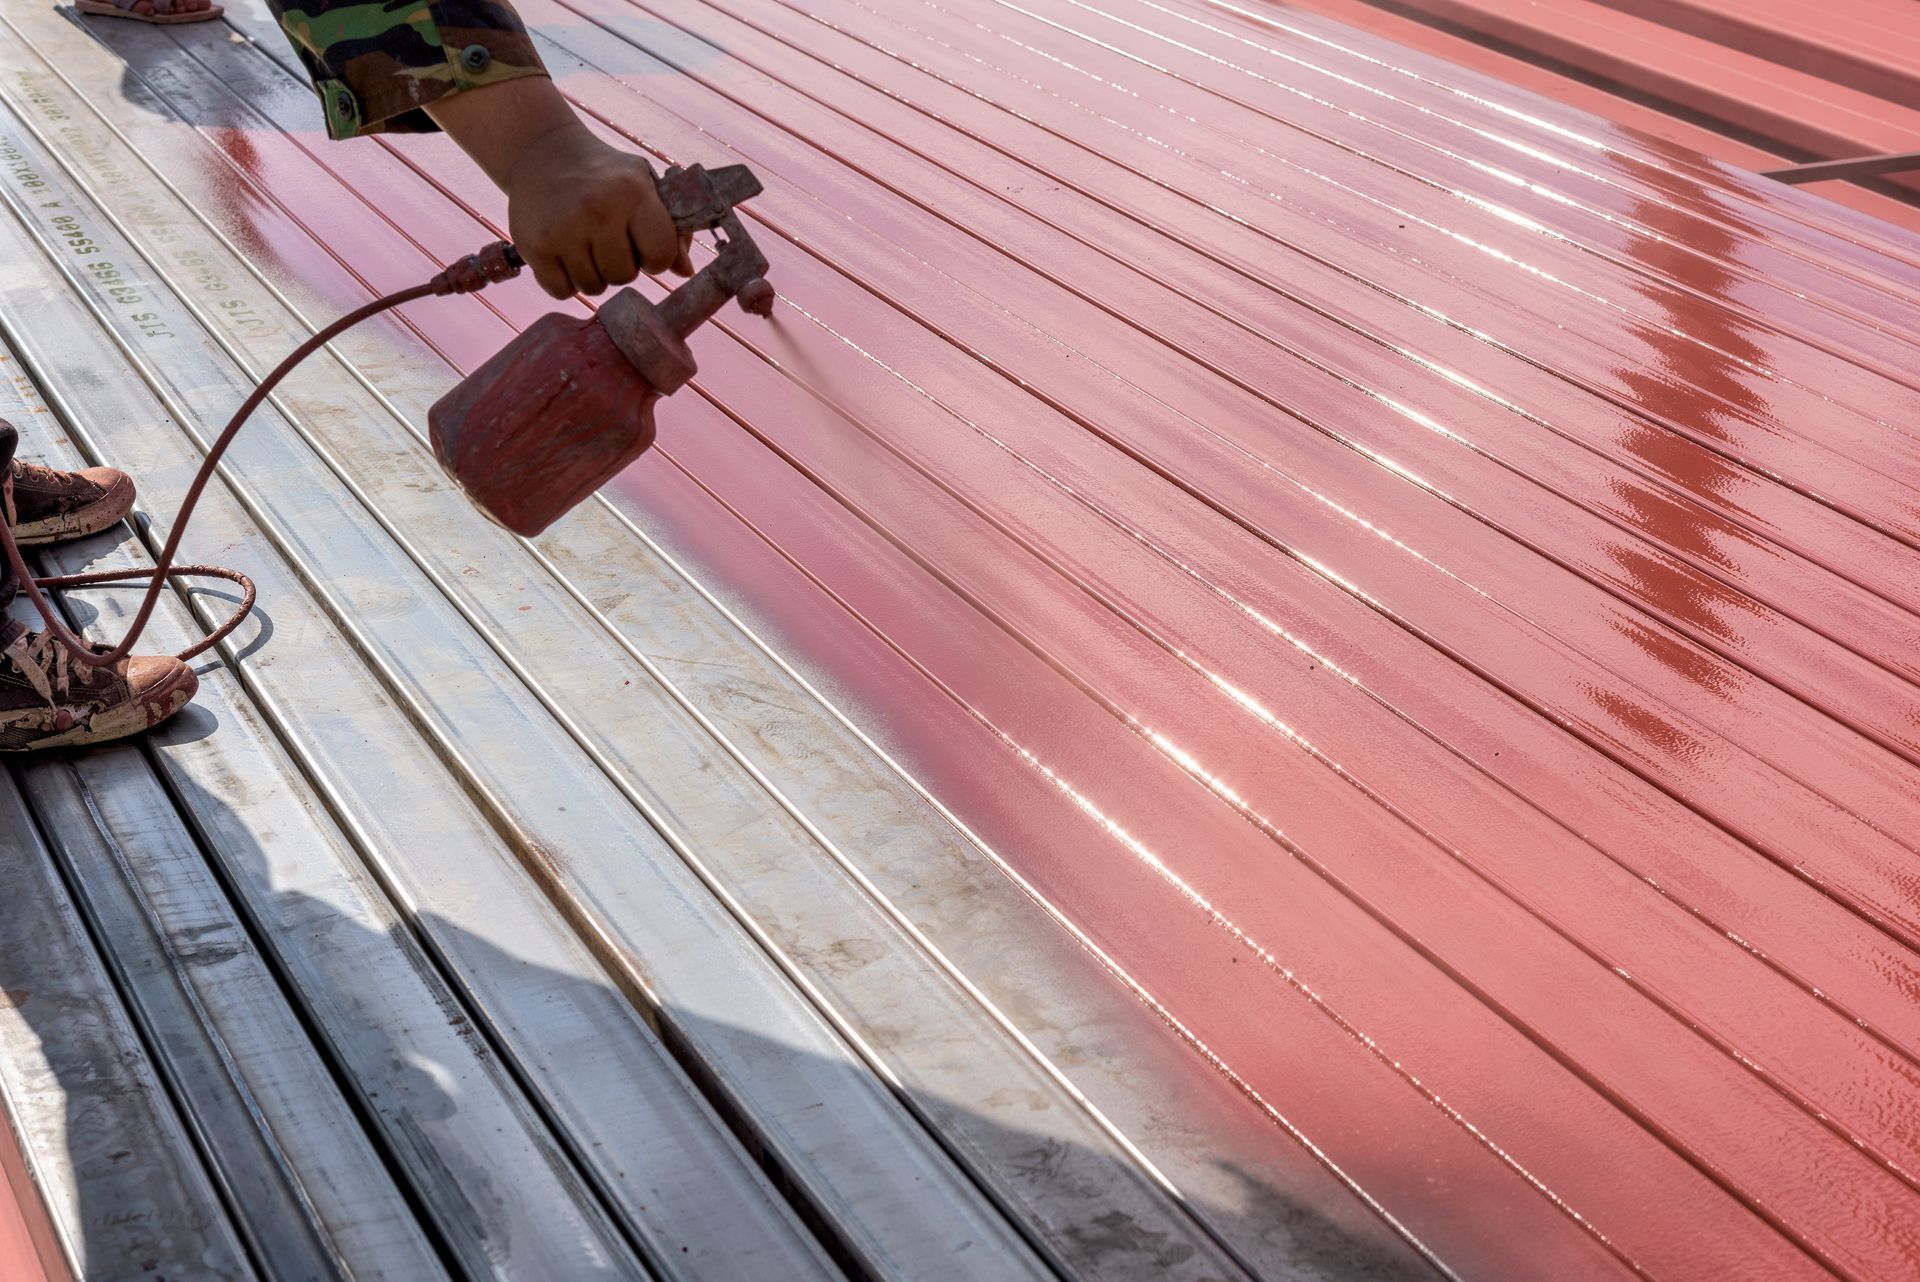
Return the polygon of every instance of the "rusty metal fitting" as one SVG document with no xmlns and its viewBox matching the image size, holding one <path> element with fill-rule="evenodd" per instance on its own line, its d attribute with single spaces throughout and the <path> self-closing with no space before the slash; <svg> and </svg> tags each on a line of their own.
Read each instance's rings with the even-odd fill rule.
<svg viewBox="0 0 1920 1282">
<path fill-rule="evenodd" d="M 450 265 L 433 280 L 433 293 L 439 296 L 477 292 L 490 284 L 507 280 L 517 276 L 524 266 L 524 262 L 509 241 L 498 241 Z"/>
<path fill-rule="evenodd" d="M 634 289 L 622 289 L 598 310 L 598 320 L 618 349 L 660 395 L 670 395 L 688 382 L 697 372 L 697 364 L 688 346 L 657 307 Z"/>
<path fill-rule="evenodd" d="M 742 284 L 736 297 L 740 306 L 750 314 L 765 318 L 772 315 L 776 297 L 776 292 L 764 276 L 757 276 Z"/>
<path fill-rule="evenodd" d="M 736 205 L 762 193 L 762 184 L 746 165 L 733 165 L 710 171 L 698 164 L 686 167 L 671 167 L 655 181 L 662 202 L 681 234 L 686 235 L 718 227 Z"/>
</svg>

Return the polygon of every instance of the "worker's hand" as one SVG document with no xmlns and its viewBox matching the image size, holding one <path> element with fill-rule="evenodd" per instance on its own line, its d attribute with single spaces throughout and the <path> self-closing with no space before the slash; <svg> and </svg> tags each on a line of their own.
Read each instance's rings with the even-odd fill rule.
<svg viewBox="0 0 1920 1282">
<path fill-rule="evenodd" d="M 560 129 L 526 149 L 503 183 L 509 197 L 510 238 L 545 291 L 562 299 L 577 291 L 590 297 L 631 282 L 641 273 L 691 275 L 688 240 L 678 233 L 659 196 L 654 177 L 645 159 L 602 142 L 581 125 Z"/>
<path fill-rule="evenodd" d="M 543 289 L 561 299 L 577 291 L 591 296 L 632 281 L 640 272 L 691 275 L 688 239 L 679 236 L 662 203 L 648 165 L 641 157 L 603 142 L 584 125 L 548 78 L 540 76 L 518 78 L 443 96 L 427 106 L 428 113 L 508 196 L 510 237 Z"/>
</svg>

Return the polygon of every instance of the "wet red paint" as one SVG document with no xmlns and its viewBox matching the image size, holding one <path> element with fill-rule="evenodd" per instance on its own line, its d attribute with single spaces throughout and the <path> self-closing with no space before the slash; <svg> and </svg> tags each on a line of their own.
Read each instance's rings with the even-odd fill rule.
<svg viewBox="0 0 1920 1282">
<path fill-rule="evenodd" d="M 1365 0 L 1292 0 L 1287 20 L 1314 27 L 1320 14 L 1340 25 L 1327 25 L 1334 38 L 1352 40 L 1355 28 L 1381 37 L 1383 43 L 1427 52 L 1459 68 L 1453 79 L 1470 84 L 1484 75 L 1494 87 L 1517 85 L 1585 112 L 1584 127 L 1591 133 L 1598 117 L 1612 125 L 1630 148 L 1656 151 L 1675 143 L 1682 154 L 1711 156 L 1746 171 L 1766 171 L 1791 162 L 1784 153 L 1764 150 L 1646 104 L 1603 82 L 1592 82 L 1567 67 L 1535 63 L 1520 51 L 1476 40 L 1454 28 L 1431 25 L 1404 11 L 1379 8 Z M 1822 198 L 1920 233 L 1920 208 L 1850 183 L 1830 183 L 1815 189 Z M 1675 11 L 1656 0 L 1651 8 Z"/>
<path fill-rule="evenodd" d="M 750 163 L 770 188 L 750 209 L 785 301 L 775 326 L 732 315 L 695 338 L 701 379 L 660 409 L 660 446 L 622 479 L 616 496 L 801 659 L 1070 925 L 1106 954 L 1281 1146 L 1365 1194 L 1381 1220 L 1465 1276 L 1910 1277 L 1920 1268 L 1920 570 L 1920 240 L 1652 140 L 1287 9 L 1178 0 L 699 0 L 527 0 L 561 84 L 585 110 L 671 159 Z M 442 138 L 331 146 L 300 130 L 312 106 L 294 91 L 259 104 L 286 132 L 208 128 L 209 160 L 233 173 L 250 245 L 292 272 L 343 262 L 372 291 L 396 287 L 498 233 L 502 203 Z M 529 290 L 407 317 L 455 365 L 469 369 L 550 307 Z"/>
<path fill-rule="evenodd" d="M 1537 54 L 1787 149 L 1833 158 L 1902 151 L 1920 127 L 1920 114 L 1911 109 L 1920 81 L 1897 51 L 1910 40 L 1908 14 L 1879 0 L 1857 0 L 1830 13 L 1805 4 L 1764 0 L 1559 0 L 1550 8 L 1505 0 L 1405 0 L 1404 9 Z M 1893 175 L 1886 182 L 1913 191 L 1912 175 Z"/>
</svg>

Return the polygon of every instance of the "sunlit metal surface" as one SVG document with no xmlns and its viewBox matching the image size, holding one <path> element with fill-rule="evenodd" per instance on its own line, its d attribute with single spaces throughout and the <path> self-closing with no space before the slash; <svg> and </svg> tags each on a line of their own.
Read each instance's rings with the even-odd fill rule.
<svg viewBox="0 0 1920 1282">
<path fill-rule="evenodd" d="M 529 548 L 487 526 L 441 485 L 417 439 L 428 403 L 549 305 L 529 288 L 407 309 L 403 324 L 348 337 L 242 443 L 204 538 L 256 556 L 273 635 L 246 643 L 208 697 L 219 731 L 163 735 L 152 765 L 351 1080 L 366 1080 L 405 1003 L 447 1003 L 481 1031 L 393 1076 L 462 1100 L 411 1153 L 378 1107 L 366 1134 L 395 1178 L 419 1189 L 453 1267 L 478 1272 L 485 1229 L 431 1203 L 443 1154 L 490 1173 L 537 1152 L 522 1212 L 541 1247 L 675 1276 L 674 1234 L 803 1269 L 904 1277 L 1909 1277 L 1920 1265 L 1920 571 L 1919 239 L 1899 228 L 1293 9 L 1252 0 L 526 0 L 558 83 L 602 127 L 671 160 L 751 164 L 769 189 L 747 209 L 783 299 L 773 325 L 731 316 L 698 338 L 698 381 L 662 408 L 660 443 L 607 493 Z M 228 28 L 83 32 L 51 12 L 10 11 L 4 74 L 9 337 L 85 450 L 137 467 L 160 521 L 208 423 L 311 324 L 490 239 L 506 211 L 444 138 L 332 146 L 261 10 L 236 4 Z M 294 891 L 324 903 L 373 966 L 411 974 L 360 1037 Z M 155 292 L 166 333 L 133 318 L 63 248 L 71 216 Z M 168 1053 L 182 1110 L 225 1117 L 208 1050 Z M 219 1160 L 271 1169 L 257 1137 L 312 1124 L 290 1108 Z M 175 1000 L 158 974 L 128 997 L 141 1020 Z M 642 1064 L 649 1122 L 613 1115 Z M 721 1115 L 768 1153 L 777 1186 L 725 1134 Z M 256 771 L 279 782 L 243 806 L 223 794 Z M 668 1128 L 641 1182 L 619 1161 Z M 254 835 L 311 808 L 285 850 Z M 351 1145 L 286 1163 L 354 1162 Z"/>
<path fill-rule="evenodd" d="M 1518 0 L 1397 0 L 1395 10 L 1593 78 L 1674 112 L 1711 122 L 1762 146 L 1824 160 L 1910 149 L 1920 114 L 1920 41 L 1900 0 L 1853 0 L 1842 6 L 1825 6 L 1798 0 L 1559 0 L 1537 5 Z M 1893 185 L 1913 191 L 1911 176 L 1893 179 Z"/>
</svg>

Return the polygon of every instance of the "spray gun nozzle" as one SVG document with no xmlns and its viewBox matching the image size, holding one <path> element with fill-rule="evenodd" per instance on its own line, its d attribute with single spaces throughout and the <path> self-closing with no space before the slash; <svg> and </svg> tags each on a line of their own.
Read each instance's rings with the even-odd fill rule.
<svg viewBox="0 0 1920 1282">
<path fill-rule="evenodd" d="M 737 302 L 748 313 L 764 318 L 771 318 L 776 296 L 774 289 L 764 277 L 755 277 L 742 285 L 737 294 Z"/>
</svg>

